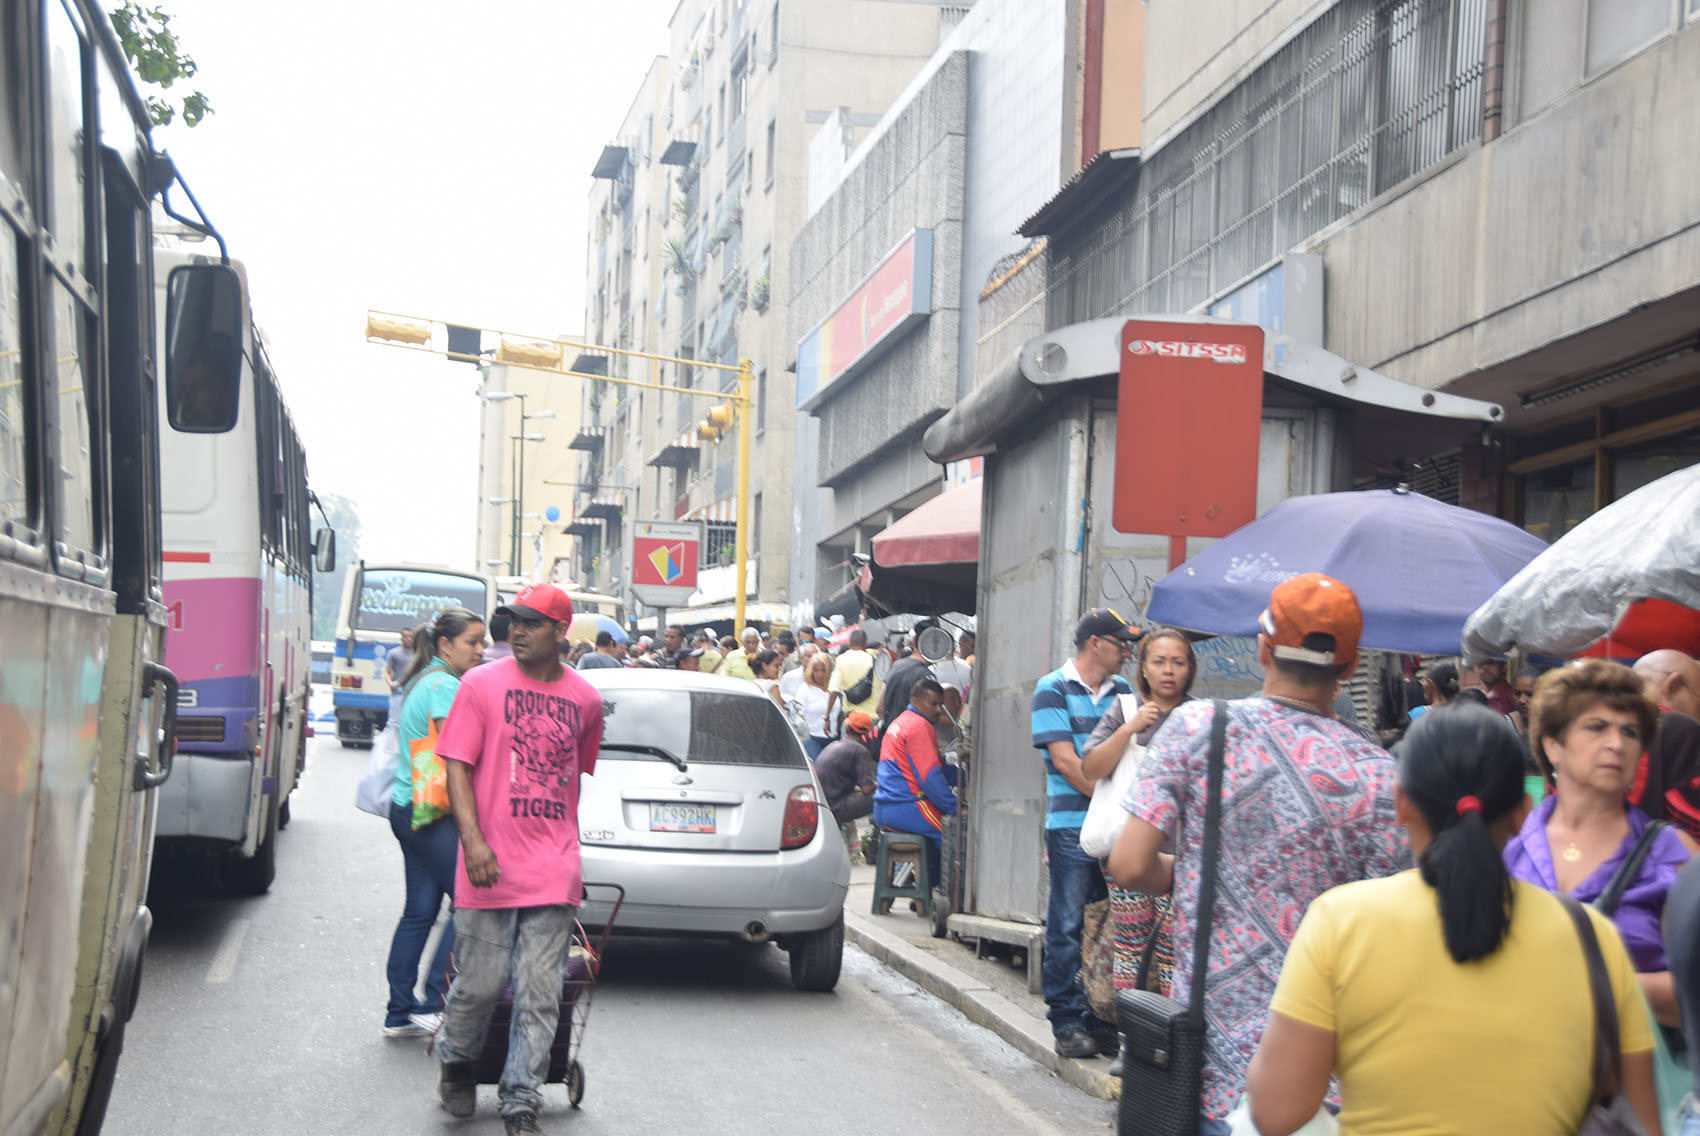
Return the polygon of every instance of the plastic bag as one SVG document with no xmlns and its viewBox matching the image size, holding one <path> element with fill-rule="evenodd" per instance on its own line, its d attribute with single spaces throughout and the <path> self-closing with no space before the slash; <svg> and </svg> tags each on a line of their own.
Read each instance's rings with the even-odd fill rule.
<svg viewBox="0 0 1700 1136">
<path fill-rule="evenodd" d="M 365 770 L 357 787 L 355 804 L 358 808 L 371 814 L 387 818 L 392 804 L 399 759 L 399 744 L 394 724 L 384 729 L 375 741 Z"/>
<path fill-rule="evenodd" d="M 439 738 L 439 733 L 436 720 L 431 718 L 427 735 L 409 742 L 413 794 L 412 815 L 412 827 L 417 830 L 439 819 L 450 811 L 447 789 L 446 767 L 435 751 Z"/>
<path fill-rule="evenodd" d="M 1312 1119 L 1295 1132 L 1292 1136 L 1337 1136 L 1339 1129 L 1337 1118 L 1323 1106 Z M 1247 1101 L 1243 1096 L 1239 1105 L 1225 1119 L 1230 1128 L 1231 1136 L 1261 1136 L 1252 1120 Z"/>
</svg>

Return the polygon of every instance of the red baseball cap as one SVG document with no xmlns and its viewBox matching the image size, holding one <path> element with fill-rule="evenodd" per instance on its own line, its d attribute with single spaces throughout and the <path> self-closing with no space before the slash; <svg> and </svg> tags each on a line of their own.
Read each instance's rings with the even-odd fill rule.
<svg viewBox="0 0 1700 1136">
<path fill-rule="evenodd" d="M 534 620 L 545 619 L 563 623 L 571 622 L 573 615 L 573 607 L 570 597 L 563 591 L 548 583 L 531 584 L 521 591 L 511 603 L 498 607 L 496 611 L 523 620 Z"/>
<path fill-rule="evenodd" d="M 1363 623 L 1362 613 L 1356 596 L 1344 583 L 1320 573 L 1309 573 L 1290 578 L 1275 587 L 1271 594 L 1268 607 L 1260 616 L 1260 625 L 1264 634 L 1270 639 L 1275 657 L 1319 665 L 1348 665 L 1355 660 Z M 1311 635 L 1325 635 L 1333 641 L 1330 649 L 1306 648 L 1305 641 Z"/>
</svg>

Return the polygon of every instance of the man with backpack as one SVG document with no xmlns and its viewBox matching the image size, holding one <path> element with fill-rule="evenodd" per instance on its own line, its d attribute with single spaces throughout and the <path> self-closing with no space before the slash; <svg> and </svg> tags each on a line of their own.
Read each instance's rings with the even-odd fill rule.
<svg viewBox="0 0 1700 1136">
<path fill-rule="evenodd" d="M 839 701 L 843 700 L 846 713 L 860 710 L 872 717 L 877 717 L 883 685 L 874 671 L 874 656 L 868 648 L 867 633 L 860 627 L 851 632 L 847 648 L 836 661 L 828 683 L 829 698 L 826 717 L 829 722 Z"/>
</svg>

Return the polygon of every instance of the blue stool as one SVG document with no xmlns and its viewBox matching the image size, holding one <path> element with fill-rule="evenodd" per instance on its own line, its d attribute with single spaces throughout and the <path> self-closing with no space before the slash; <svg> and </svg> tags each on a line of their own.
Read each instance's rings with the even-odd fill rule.
<svg viewBox="0 0 1700 1136">
<path fill-rule="evenodd" d="M 930 918 L 932 905 L 932 885 L 923 837 L 916 834 L 881 828 L 878 832 L 878 844 L 872 913 L 879 916 L 887 913 L 893 899 L 908 898 L 919 902 L 922 917 Z M 898 886 L 891 883 L 894 866 L 900 863 L 913 864 L 913 873 L 909 884 Z"/>
</svg>

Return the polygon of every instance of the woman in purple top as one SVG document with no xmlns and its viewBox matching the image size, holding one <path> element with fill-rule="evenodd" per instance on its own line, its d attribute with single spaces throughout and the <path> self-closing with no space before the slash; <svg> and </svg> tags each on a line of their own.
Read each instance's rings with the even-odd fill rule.
<svg viewBox="0 0 1700 1136">
<path fill-rule="evenodd" d="M 1552 793 L 1531 812 L 1521 830 L 1505 847 L 1505 861 L 1512 876 L 1585 902 L 1596 901 L 1631 855 L 1652 821 L 1626 801 L 1658 713 L 1633 671 L 1619 664 L 1589 658 L 1551 671 L 1537 681 L 1530 709 L 1530 743 Z M 1665 900 L 1678 870 L 1692 855 L 1695 847 L 1673 826 L 1659 830 L 1611 915 L 1630 954 L 1656 1016 L 1663 1024 L 1680 1025 L 1680 1014 L 1662 940 L 1661 923 Z"/>
</svg>

